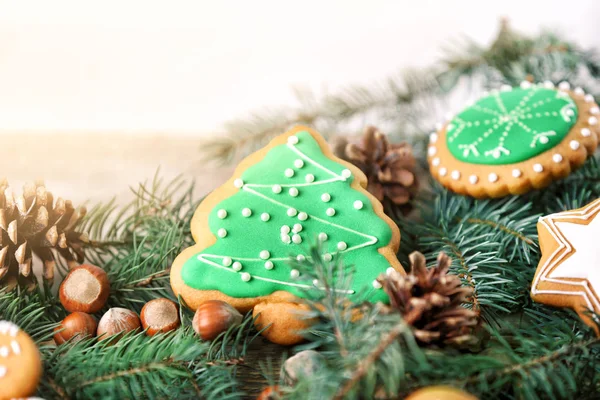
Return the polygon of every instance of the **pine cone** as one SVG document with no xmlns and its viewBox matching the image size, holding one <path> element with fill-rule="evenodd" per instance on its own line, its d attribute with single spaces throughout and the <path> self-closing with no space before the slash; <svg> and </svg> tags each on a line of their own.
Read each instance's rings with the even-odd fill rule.
<svg viewBox="0 0 600 400">
<path fill-rule="evenodd" d="M 469 287 L 462 287 L 460 277 L 447 273 L 451 263 L 450 258 L 442 252 L 438 256 L 437 265 L 427 270 L 425 257 L 420 252 L 412 252 L 409 257 L 412 267 L 410 273 L 405 276 L 393 272 L 388 275 L 382 275 L 379 279 L 390 299 L 391 308 L 400 312 L 407 323 L 413 326 L 416 339 L 423 344 L 450 345 L 461 346 L 472 344 L 477 340 L 472 334 L 474 328 L 477 324 L 477 315 L 474 311 L 464 308 L 462 305 L 468 297 L 472 295 L 473 290 Z"/>
<path fill-rule="evenodd" d="M 86 214 L 85 207 L 75 210 L 71 202 L 58 198 L 54 204 L 52 193 L 46 191 L 43 183 L 39 182 L 24 185 L 22 195 L 15 198 L 6 180 L 0 179 L 0 288 L 6 285 L 9 280 L 13 280 L 17 275 L 30 283 L 36 281 L 32 271 L 32 254 L 36 256 L 43 261 L 43 279 L 51 284 L 54 278 L 55 260 L 55 253 L 64 260 L 70 269 L 84 261 L 84 250 L 83 245 L 89 241 L 87 235 L 76 231 L 77 226 Z"/>
<path fill-rule="evenodd" d="M 361 146 L 350 142 L 346 146 L 343 158 L 352 163 L 364 172 L 368 179 L 368 185 L 367 190 L 383 203 L 385 198 L 390 200 L 396 205 L 400 206 L 405 205 L 414 197 L 418 188 L 418 184 L 414 170 L 416 162 L 410 145 L 406 143 L 396 144 L 390 144 L 385 134 L 382 134 L 376 127 L 369 127 L 365 130 Z"/>
</svg>

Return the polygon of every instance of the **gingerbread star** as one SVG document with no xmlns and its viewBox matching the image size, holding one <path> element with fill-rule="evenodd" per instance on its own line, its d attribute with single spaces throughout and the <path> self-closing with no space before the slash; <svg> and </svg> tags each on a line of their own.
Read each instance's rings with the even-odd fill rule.
<svg viewBox="0 0 600 400">
<path fill-rule="evenodd" d="M 555 306 L 570 307 L 578 313 L 585 323 L 591 326 L 600 334 L 597 326 L 599 322 L 592 313 L 600 313 L 600 198 L 582 208 L 553 214 L 540 218 L 537 225 L 542 256 L 533 280 L 531 291 L 531 295 L 534 301 Z"/>
</svg>

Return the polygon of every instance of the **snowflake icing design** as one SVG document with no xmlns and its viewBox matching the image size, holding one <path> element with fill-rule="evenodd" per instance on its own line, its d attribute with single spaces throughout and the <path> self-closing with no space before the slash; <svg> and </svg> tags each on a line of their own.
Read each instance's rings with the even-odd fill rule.
<svg viewBox="0 0 600 400">
<path fill-rule="evenodd" d="M 495 91 L 490 95 L 481 99 L 475 104 L 465 110 L 451 121 L 447 127 L 447 142 L 452 153 L 458 158 L 468 162 L 484 164 L 502 164 L 522 161 L 545 150 L 560 141 L 577 119 L 577 110 L 575 104 L 567 93 L 535 86 L 527 89 L 515 89 L 510 92 Z M 557 125 L 559 129 L 552 129 Z"/>
</svg>

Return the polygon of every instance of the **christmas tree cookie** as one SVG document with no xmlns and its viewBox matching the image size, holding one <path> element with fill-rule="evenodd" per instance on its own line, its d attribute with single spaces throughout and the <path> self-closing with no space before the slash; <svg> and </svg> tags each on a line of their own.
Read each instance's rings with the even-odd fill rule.
<svg viewBox="0 0 600 400">
<path fill-rule="evenodd" d="M 428 159 L 432 175 L 444 186 L 457 193 L 470 195 L 479 198 L 504 196 L 510 194 L 522 194 L 534 188 L 538 189 L 546 186 L 555 179 L 565 177 L 574 169 L 582 165 L 596 149 L 600 135 L 598 121 L 600 110 L 591 95 L 587 94 L 580 88 L 572 90 L 566 81 L 555 88 L 552 83 L 536 84 L 525 82 L 518 88 L 505 87 L 492 92 L 465 109 L 429 137 Z"/>
<path fill-rule="evenodd" d="M 350 300 L 366 295 L 370 301 L 386 301 L 387 297 L 376 278 L 390 268 L 403 272 L 395 255 L 401 238 L 398 228 L 383 212 L 382 205 L 365 190 L 366 178 L 359 169 L 335 157 L 322 137 L 310 129 L 299 127 L 274 139 L 265 147 L 242 161 L 231 178 L 207 197 L 197 209 L 191 224 L 192 234 L 197 244 L 181 253 L 174 262 L 171 271 L 171 283 L 175 293 L 182 296 L 188 306 L 195 310 L 205 300 L 223 300 L 244 313 L 260 303 L 281 303 L 283 311 L 311 290 L 323 289 L 321 283 L 304 277 L 290 262 L 307 260 L 309 247 L 319 241 L 323 252 L 322 259 L 329 260 L 340 257 L 345 265 L 353 270 L 353 286 L 346 292 Z"/>
<path fill-rule="evenodd" d="M 600 247 L 597 242 L 600 237 L 600 198 L 582 208 L 553 214 L 540 218 L 538 225 L 538 233 L 542 256 L 533 280 L 530 294 L 535 301 L 546 304 L 574 309 L 587 324 L 591 326 L 599 333 L 598 328 L 599 321 L 592 316 L 600 313 Z"/>
</svg>

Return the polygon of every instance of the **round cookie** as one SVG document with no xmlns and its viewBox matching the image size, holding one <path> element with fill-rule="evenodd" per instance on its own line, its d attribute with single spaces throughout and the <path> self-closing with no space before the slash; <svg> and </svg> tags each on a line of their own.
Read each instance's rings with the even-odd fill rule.
<svg viewBox="0 0 600 400">
<path fill-rule="evenodd" d="M 445 187 L 457 193 L 480 198 L 505 196 L 511 194 L 522 194 L 532 189 L 543 188 L 556 179 L 565 177 L 582 164 L 596 150 L 600 136 L 599 122 L 600 111 L 592 96 L 577 88 L 571 91 L 569 86 L 565 81 L 556 88 L 550 83 L 538 84 L 523 82 L 519 88 L 504 87 L 500 90 L 494 90 L 465 109 L 429 136 L 428 158 L 431 174 Z"/>
<path fill-rule="evenodd" d="M 323 284 L 304 275 L 291 264 L 311 259 L 310 246 L 319 242 L 323 260 L 330 261 L 336 257 L 342 257 L 344 265 L 353 270 L 353 286 L 344 292 L 351 298 L 367 294 L 370 301 L 386 301 L 387 297 L 376 278 L 390 268 L 404 272 L 395 255 L 399 245 L 400 233 L 396 225 L 384 214 L 382 205 L 365 190 L 366 178 L 358 168 L 335 157 L 322 137 L 308 128 L 299 127 L 273 139 L 266 147 L 242 161 L 229 181 L 210 194 L 198 207 L 191 223 L 192 233 L 197 244 L 181 253 L 171 267 L 171 285 L 176 295 L 181 295 L 188 306 L 194 310 L 206 300 L 222 300 L 244 313 L 260 303 L 281 303 L 281 316 L 288 308 L 285 303 L 295 303 L 310 290 L 323 290 Z M 299 335 L 292 336 L 278 341 L 287 344 Z M 276 307 L 268 307 L 271 315 L 278 315 Z M 277 331 L 284 325 L 279 323 Z M 265 325 L 274 321 L 264 321 Z"/>
<path fill-rule="evenodd" d="M 26 397 L 32 395 L 36 390 L 42 371 L 42 366 L 41 357 L 37 347 L 28 334 L 22 331 L 13 323 L 6 321 L 0 321 L 0 400 Z"/>
</svg>

